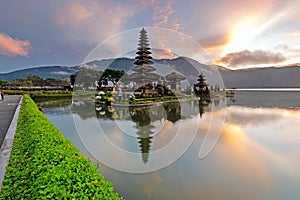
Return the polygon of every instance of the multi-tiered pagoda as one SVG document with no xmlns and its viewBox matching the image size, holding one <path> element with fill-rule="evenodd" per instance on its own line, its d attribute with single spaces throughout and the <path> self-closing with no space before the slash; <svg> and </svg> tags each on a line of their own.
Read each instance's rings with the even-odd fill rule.
<svg viewBox="0 0 300 200">
<path fill-rule="evenodd" d="M 139 87 L 144 86 L 148 84 L 152 84 L 152 82 L 156 81 L 162 78 L 162 77 L 154 73 L 155 69 L 152 65 L 153 63 L 150 50 L 148 37 L 147 35 L 147 31 L 143 28 L 140 32 L 139 42 L 138 44 L 137 53 L 136 51 L 137 56 L 135 57 L 136 61 L 133 63 L 136 65 L 132 70 L 134 73 L 129 76 L 129 80 L 130 80 L 136 83 L 136 87 Z"/>
<path fill-rule="evenodd" d="M 202 72 L 198 77 L 197 81 L 199 81 L 195 84 L 194 85 L 194 91 L 197 96 L 201 98 L 199 99 L 210 99 L 210 95 L 209 86 L 206 82 L 205 76 L 204 76 Z"/>
</svg>

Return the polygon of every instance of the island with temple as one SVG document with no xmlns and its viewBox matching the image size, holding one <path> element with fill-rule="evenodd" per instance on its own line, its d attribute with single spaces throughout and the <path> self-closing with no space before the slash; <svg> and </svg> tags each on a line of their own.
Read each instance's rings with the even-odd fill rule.
<svg viewBox="0 0 300 200">
<path fill-rule="evenodd" d="M 153 60 L 147 32 L 143 27 L 139 34 L 138 45 L 134 62 L 134 65 L 128 73 L 121 70 L 110 69 L 106 69 L 99 79 L 98 84 L 97 91 L 95 94 L 95 100 L 97 104 L 105 103 L 109 105 L 113 104 L 131 106 L 150 105 L 165 102 L 194 99 L 201 99 L 207 101 L 209 101 L 212 97 L 209 85 L 206 81 L 205 76 L 203 72 L 200 73 L 197 80 L 193 83 L 187 86 L 185 90 L 181 89 L 182 82 L 187 80 L 187 77 L 172 69 L 169 73 L 163 75 L 157 72 L 157 69 L 152 65 L 154 64 Z"/>
</svg>

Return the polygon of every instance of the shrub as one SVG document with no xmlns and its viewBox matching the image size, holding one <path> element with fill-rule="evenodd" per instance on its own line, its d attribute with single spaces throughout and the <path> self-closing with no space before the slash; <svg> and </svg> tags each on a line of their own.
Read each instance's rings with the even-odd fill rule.
<svg viewBox="0 0 300 200">
<path fill-rule="evenodd" d="M 97 172 L 97 168 L 74 147 L 62 134 L 39 110 L 31 98 L 25 93 L 21 106 L 17 128 L 12 150 L 5 177 L 0 195 L 0 199 L 93 199 L 119 199 L 118 194 L 113 191 L 113 187 L 111 183 L 106 181 L 102 175 Z"/>
</svg>

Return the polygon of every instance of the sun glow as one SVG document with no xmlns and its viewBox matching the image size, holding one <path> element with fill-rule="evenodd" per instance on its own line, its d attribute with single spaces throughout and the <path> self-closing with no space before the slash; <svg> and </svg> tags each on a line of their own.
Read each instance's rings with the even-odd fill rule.
<svg viewBox="0 0 300 200">
<path fill-rule="evenodd" d="M 255 24 L 253 20 L 246 20 L 248 21 L 243 21 L 236 26 L 233 30 L 230 37 L 230 41 L 226 47 L 225 48 L 224 52 L 225 54 L 228 53 L 240 51 L 247 49 L 252 46 L 253 39 L 258 35 L 260 31 L 259 28 L 255 27 Z"/>
<path fill-rule="evenodd" d="M 269 20 L 264 22 L 265 23 L 261 23 L 262 19 L 258 16 L 242 20 L 235 25 L 230 35 L 230 39 L 228 44 L 224 49 L 223 53 L 225 54 L 245 50 L 268 49 L 270 48 L 269 44 L 264 41 L 256 41 L 256 37 L 258 36 L 264 31 L 270 27 L 284 17 L 286 14 L 285 12 L 281 12 Z"/>
</svg>

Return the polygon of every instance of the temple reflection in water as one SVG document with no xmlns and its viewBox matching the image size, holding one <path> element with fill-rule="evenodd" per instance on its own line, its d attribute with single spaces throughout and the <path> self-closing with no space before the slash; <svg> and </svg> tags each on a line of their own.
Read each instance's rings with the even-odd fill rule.
<svg viewBox="0 0 300 200">
<path fill-rule="evenodd" d="M 142 154 L 142 159 L 144 163 L 148 162 L 150 151 L 151 153 L 151 145 L 155 139 L 154 133 L 157 133 L 157 123 L 162 123 L 167 121 L 174 124 L 183 119 L 191 118 L 197 115 L 202 118 L 204 114 L 210 110 L 211 105 L 218 106 L 214 104 L 219 104 L 224 100 L 219 100 L 209 101 L 193 100 L 189 100 L 183 103 L 176 101 L 167 103 L 163 103 L 158 106 L 142 106 L 138 107 L 122 106 L 110 106 L 106 104 L 96 104 L 91 102 L 85 101 L 80 101 L 72 104 L 72 112 L 77 114 L 83 119 L 93 118 L 97 118 L 102 120 L 123 121 L 134 122 L 132 129 L 136 132 L 132 134 L 135 135 L 138 140 L 140 151 Z"/>
</svg>

